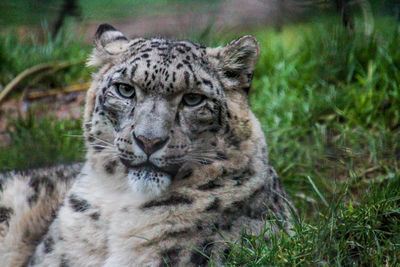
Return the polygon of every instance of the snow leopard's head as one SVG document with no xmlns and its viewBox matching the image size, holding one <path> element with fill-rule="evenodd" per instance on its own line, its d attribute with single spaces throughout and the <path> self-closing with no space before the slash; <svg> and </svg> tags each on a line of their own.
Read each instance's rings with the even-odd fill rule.
<svg viewBox="0 0 400 267">
<path fill-rule="evenodd" d="M 225 47 L 210 48 L 186 41 L 178 41 L 155 38 L 151 39 L 137 38 L 130 40 L 110 25 L 104 24 L 99 26 L 95 36 L 95 48 L 89 61 L 90 65 L 100 66 L 100 70 L 94 75 L 94 80 L 88 92 L 85 113 L 85 134 L 89 151 L 88 157 L 99 167 L 111 176 L 117 172 L 125 175 L 132 188 L 139 192 L 157 194 L 167 189 L 175 180 L 184 179 L 194 170 L 216 162 L 228 160 L 232 151 L 240 151 L 240 143 L 251 135 L 249 124 L 249 109 L 247 96 L 259 50 L 255 37 L 247 36 L 234 40 Z"/>
</svg>

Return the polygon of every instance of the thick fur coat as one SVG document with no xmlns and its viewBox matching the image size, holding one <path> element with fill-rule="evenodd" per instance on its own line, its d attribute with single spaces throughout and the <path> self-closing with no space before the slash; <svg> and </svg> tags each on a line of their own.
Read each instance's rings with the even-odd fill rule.
<svg viewBox="0 0 400 267">
<path fill-rule="evenodd" d="M 229 242 L 235 242 L 243 232 L 258 234 L 266 227 L 277 229 L 269 220 L 279 220 L 286 230 L 290 227 L 291 204 L 275 171 L 269 164 L 264 134 L 248 103 L 248 94 L 254 69 L 259 53 L 258 43 L 254 37 L 246 36 L 233 41 L 224 47 L 211 48 L 187 41 L 137 38 L 130 40 L 110 25 L 102 24 L 96 32 L 94 50 L 88 64 L 100 67 L 87 94 L 84 118 L 84 129 L 88 153 L 84 164 L 37 171 L 31 174 L 8 173 L 1 177 L 2 192 L 0 196 L 0 250 L 1 266 L 143 266 L 194 266 L 223 263 L 225 253 L 229 252 Z"/>
</svg>

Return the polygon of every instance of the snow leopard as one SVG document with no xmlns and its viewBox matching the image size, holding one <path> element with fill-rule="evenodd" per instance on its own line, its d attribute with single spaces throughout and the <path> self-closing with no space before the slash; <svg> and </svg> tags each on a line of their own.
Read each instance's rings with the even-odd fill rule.
<svg viewBox="0 0 400 267">
<path fill-rule="evenodd" d="M 194 42 L 157 38 L 129 38 L 109 24 L 101 24 L 95 34 L 93 51 L 87 64 L 97 68 L 90 87 L 87 92 L 83 123 L 85 142 L 87 150 L 85 163 L 29 171 L 0 174 L 0 266 L 203 266 L 223 264 L 232 244 L 244 234 L 265 234 L 265 238 L 280 231 L 290 231 L 295 210 L 276 172 L 269 162 L 267 145 L 261 125 L 251 110 L 248 97 L 254 71 L 260 52 L 259 44 L 253 36 L 246 35 L 220 47 L 207 47 Z"/>
</svg>

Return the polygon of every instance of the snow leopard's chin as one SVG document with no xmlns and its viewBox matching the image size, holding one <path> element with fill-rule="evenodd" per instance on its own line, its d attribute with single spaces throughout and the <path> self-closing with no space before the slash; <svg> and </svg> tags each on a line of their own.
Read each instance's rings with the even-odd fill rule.
<svg viewBox="0 0 400 267">
<path fill-rule="evenodd" d="M 171 175 L 164 172 L 159 171 L 146 167 L 139 168 L 135 168 L 130 170 L 127 176 L 128 182 L 132 190 L 136 193 L 150 197 L 155 197 L 160 195 L 167 190 L 171 182 Z"/>
</svg>

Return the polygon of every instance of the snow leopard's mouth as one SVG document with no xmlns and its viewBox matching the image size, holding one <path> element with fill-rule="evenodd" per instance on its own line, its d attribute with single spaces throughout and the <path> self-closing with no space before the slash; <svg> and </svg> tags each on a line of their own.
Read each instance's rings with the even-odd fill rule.
<svg viewBox="0 0 400 267">
<path fill-rule="evenodd" d="M 176 173 L 172 172 L 168 170 L 162 169 L 152 164 L 147 162 L 143 164 L 137 165 L 133 165 L 128 161 L 121 159 L 121 161 L 128 169 L 128 173 L 127 177 L 129 185 L 135 192 L 142 193 L 153 196 L 153 197 L 158 195 L 165 191 L 170 185 L 172 180 Z"/>
<path fill-rule="evenodd" d="M 121 161 L 129 170 L 131 172 L 133 171 L 139 175 L 144 179 L 149 178 L 153 178 L 159 176 L 167 176 L 171 179 L 177 175 L 178 169 L 176 166 L 172 166 L 168 168 L 161 168 L 156 166 L 150 162 L 148 161 L 138 165 L 132 165 L 130 161 L 122 158 L 120 158 Z"/>
</svg>

